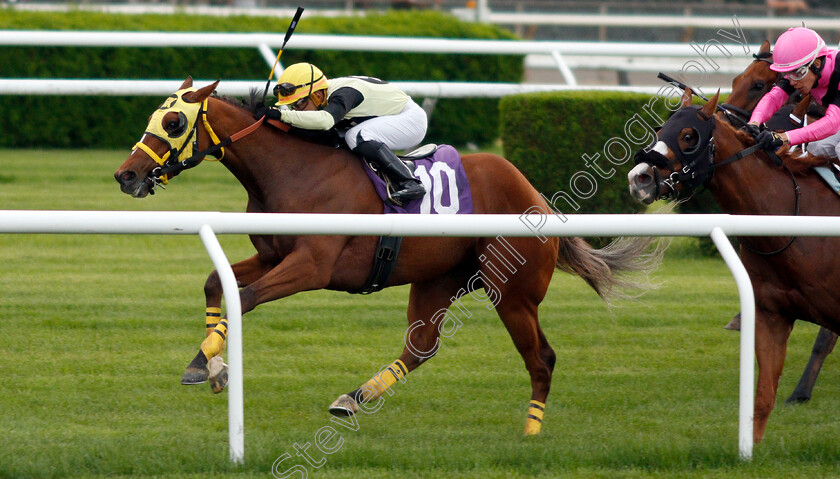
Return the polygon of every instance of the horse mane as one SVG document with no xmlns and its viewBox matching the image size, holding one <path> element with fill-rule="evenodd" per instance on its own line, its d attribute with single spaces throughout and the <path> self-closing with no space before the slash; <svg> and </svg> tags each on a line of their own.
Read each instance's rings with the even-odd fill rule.
<svg viewBox="0 0 840 479">
<path fill-rule="evenodd" d="M 244 109 L 252 114 L 256 113 L 257 108 L 261 105 L 261 101 L 259 89 L 254 87 L 249 89 L 249 94 L 247 99 L 243 99 L 217 95 L 214 93 L 213 97 L 225 103 L 238 108 Z"/>
<path fill-rule="evenodd" d="M 803 175 L 809 173 L 813 167 L 820 166 L 826 166 L 832 163 L 839 164 L 837 159 L 813 155 L 809 153 L 802 154 L 800 151 L 790 152 L 789 145 L 777 151 L 778 157 L 782 160 L 784 165 L 790 169 L 794 174 Z M 754 138 L 742 130 L 736 128 L 725 121 L 717 122 L 732 130 L 738 140 L 747 146 L 751 146 L 755 144 Z M 771 161 L 768 155 L 762 153 L 757 156 L 769 162 Z"/>
</svg>

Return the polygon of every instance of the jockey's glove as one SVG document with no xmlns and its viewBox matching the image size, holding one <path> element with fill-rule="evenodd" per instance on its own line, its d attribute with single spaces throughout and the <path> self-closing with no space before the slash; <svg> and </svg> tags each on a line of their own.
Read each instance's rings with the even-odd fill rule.
<svg viewBox="0 0 840 479">
<path fill-rule="evenodd" d="M 760 146 L 761 149 L 766 150 L 770 150 L 774 151 L 778 148 L 782 146 L 784 142 L 782 138 L 778 133 L 767 130 L 760 132 L 755 138 L 756 144 Z"/>
<path fill-rule="evenodd" d="M 755 123 L 747 123 L 743 128 L 744 131 L 752 137 L 755 138 L 761 133 L 762 129 L 760 125 Z"/>
<path fill-rule="evenodd" d="M 255 119 L 259 119 L 264 116 L 268 119 L 281 120 L 281 113 L 279 109 L 263 106 L 265 105 L 261 105 L 256 108 L 254 115 Z"/>
</svg>

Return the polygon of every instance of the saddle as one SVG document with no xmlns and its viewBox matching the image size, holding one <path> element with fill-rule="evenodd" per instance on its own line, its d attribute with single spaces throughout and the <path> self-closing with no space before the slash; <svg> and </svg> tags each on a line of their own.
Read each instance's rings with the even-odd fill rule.
<svg viewBox="0 0 840 479">
<path fill-rule="evenodd" d="M 369 294 L 379 291 L 385 287 L 393 271 L 401 246 L 402 237 L 381 236 L 374 257 L 374 266 L 365 284 L 361 289 L 351 292 L 351 294 Z M 415 160 L 426 158 L 432 156 L 438 148 L 436 144 L 426 144 L 404 155 L 397 155 L 414 175 L 416 168 Z M 362 158 L 369 168 L 385 183 L 389 198 L 396 191 L 391 181 L 384 173 L 377 169 L 376 165 L 366 159 Z"/>
<path fill-rule="evenodd" d="M 840 195 L 840 166 L 836 165 L 832 163 L 828 166 L 821 166 L 813 167 L 813 169 L 836 194 Z"/>
<path fill-rule="evenodd" d="M 406 166 L 412 174 L 415 174 L 416 168 L 415 160 L 431 157 L 438 149 L 438 144 L 431 143 L 423 145 L 408 153 L 403 155 L 398 155 L 398 157 Z M 363 158 L 362 159 L 367 165 L 386 185 L 388 198 L 391 198 L 396 189 L 394 185 L 387 175 L 380 171 L 375 164 Z"/>
</svg>

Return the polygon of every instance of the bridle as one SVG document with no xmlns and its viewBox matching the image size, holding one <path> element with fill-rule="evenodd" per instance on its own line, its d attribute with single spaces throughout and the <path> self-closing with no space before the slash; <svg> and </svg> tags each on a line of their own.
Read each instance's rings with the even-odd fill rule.
<svg viewBox="0 0 840 479">
<path fill-rule="evenodd" d="M 638 151 L 634 158 L 635 164 L 646 163 L 653 166 L 655 181 L 657 188 L 657 198 L 679 198 L 680 192 L 677 186 L 682 184 L 689 193 L 699 186 L 707 186 L 711 179 L 714 171 L 715 145 L 713 134 L 715 129 L 715 124 L 712 118 L 703 113 L 698 105 L 693 105 L 678 110 L 657 132 L 658 143 L 663 143 L 673 152 L 676 161 L 672 162 L 653 145 Z M 681 131 L 686 127 L 691 128 L 698 137 L 697 145 L 685 150 L 681 149 L 678 138 Z M 664 179 L 659 178 L 659 169 L 670 170 L 668 177 Z M 659 184 L 669 187 L 667 193 L 659 195 Z M 677 163 L 683 166 L 680 168 L 675 167 Z"/>
<path fill-rule="evenodd" d="M 715 127 L 714 117 L 706 116 L 696 104 L 677 111 L 665 124 L 660 131 L 671 136 L 662 140 L 669 148 L 674 155 L 676 161 L 672 162 L 666 156 L 650 147 L 638 151 L 634 157 L 635 164 L 646 163 L 652 166 L 657 195 L 655 199 L 666 198 L 679 198 L 681 191 L 692 194 L 698 186 L 708 187 L 717 168 L 740 160 L 761 150 L 760 146 L 756 144 L 739 151 L 720 162 L 715 163 L 715 144 L 713 134 Z M 789 174 L 793 182 L 796 200 L 794 216 L 799 216 L 801 199 L 801 190 L 794 174 L 773 151 L 764 151 L 776 165 L 783 167 Z M 694 129 L 698 136 L 698 143 L 689 150 L 680 150 L 677 136 L 686 127 Z M 756 254 L 768 256 L 780 253 L 787 249 L 797 237 L 793 236 L 784 246 L 774 251 L 764 252 L 751 247 L 741 239 L 741 244 L 748 250 Z M 671 171 L 668 178 L 660 179 L 659 168 Z M 664 194 L 659 194 L 661 184 L 668 187 L 669 191 Z M 681 183 L 683 188 L 680 192 L 676 189 Z M 685 165 L 678 169 L 675 164 Z"/>
<path fill-rule="evenodd" d="M 154 194 L 156 187 L 166 185 L 169 179 L 188 169 L 195 167 L 208 155 L 212 155 L 218 161 L 224 158 L 226 146 L 256 131 L 265 120 L 264 116 L 252 124 L 221 141 L 207 119 L 208 98 L 197 104 L 188 102 L 182 98 L 188 92 L 197 91 L 193 88 L 187 88 L 178 91 L 170 97 L 174 101 L 166 102 L 153 114 L 145 133 L 156 138 L 167 145 L 169 149 L 164 155 L 160 156 L 141 140 L 133 148 L 142 150 L 158 164 L 148 175 L 146 179 L 149 185 L 149 193 Z M 177 112 L 179 117 L 179 127 L 172 132 L 167 132 L 161 126 L 165 113 Z M 199 118 L 210 138 L 211 146 L 203 150 L 197 152 L 199 143 Z M 181 161 L 181 155 L 190 155 Z"/>
<path fill-rule="evenodd" d="M 211 146 L 190 156 L 182 161 L 178 161 L 178 154 L 172 156 L 168 159 L 160 166 L 155 168 L 151 173 L 157 182 L 160 178 L 168 177 L 174 177 L 182 171 L 195 167 L 208 155 L 213 155 L 218 161 L 223 159 L 225 152 L 224 147 L 228 146 L 232 143 L 256 131 L 266 118 L 264 116 L 252 124 L 224 139 L 220 141 L 207 119 L 207 105 L 208 101 L 206 98 L 202 103 L 199 112 L 203 125 L 209 136 L 211 141 Z M 194 150 L 198 148 L 198 122 L 193 128 L 195 139 Z M 189 136 L 193 136 L 192 132 Z"/>
</svg>

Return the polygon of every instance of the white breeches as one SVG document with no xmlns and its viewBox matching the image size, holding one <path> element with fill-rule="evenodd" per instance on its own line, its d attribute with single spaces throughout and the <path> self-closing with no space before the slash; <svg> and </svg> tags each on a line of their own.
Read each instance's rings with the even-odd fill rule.
<svg viewBox="0 0 840 479">
<path fill-rule="evenodd" d="M 354 149 L 358 143 L 359 134 L 363 141 L 377 141 L 382 143 L 391 150 L 405 150 L 418 145 L 424 139 L 427 129 L 428 121 L 425 111 L 410 99 L 401 112 L 397 114 L 373 118 L 363 122 L 349 129 L 345 134 L 345 140 L 350 149 Z"/>
</svg>

